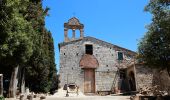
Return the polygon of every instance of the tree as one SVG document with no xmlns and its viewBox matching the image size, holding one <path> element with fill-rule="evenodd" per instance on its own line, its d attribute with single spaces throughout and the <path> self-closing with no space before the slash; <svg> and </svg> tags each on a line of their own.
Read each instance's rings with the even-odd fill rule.
<svg viewBox="0 0 170 100">
<path fill-rule="evenodd" d="M 5 69 L 5 66 L 10 66 L 10 67 L 12 70 L 9 89 L 9 97 L 15 97 L 17 86 L 18 81 L 17 77 L 18 73 L 18 69 L 24 65 L 28 60 L 32 54 L 33 50 L 33 44 L 32 37 L 34 37 L 34 31 L 30 23 L 26 20 L 25 19 L 23 13 L 26 12 L 26 6 L 28 2 L 28 0 L 25 0 L 24 2 L 21 0 L 3 0 L 2 3 L 2 5 L 0 11 L 0 18 L 1 16 L 0 23 L 0 28 L 1 26 L 0 33 L 1 31 L 0 40 L 0 57 L 1 65 L 3 65 L 4 66 L 0 66 L 2 68 L 0 69 Z"/>
<path fill-rule="evenodd" d="M 147 26 L 148 31 L 145 35 L 141 40 L 138 47 L 139 57 L 140 61 L 143 61 L 147 66 L 157 68 L 161 70 L 162 70 L 166 69 L 170 77 L 170 1 L 168 0 L 150 0 L 149 4 L 145 7 L 145 11 L 149 12 L 153 15 L 152 22 L 148 27 Z"/>
<path fill-rule="evenodd" d="M 38 92 L 48 92 L 52 87 L 52 82 L 57 72 L 55 64 L 54 55 L 54 48 L 53 39 L 50 32 L 45 28 L 45 16 L 46 16 L 49 9 L 50 8 L 43 9 L 42 6 L 42 0 L 3 0 L 0 7 L 0 33 L 1 31 L 0 38 L 0 72 L 4 73 L 4 77 L 9 80 L 10 80 L 9 89 L 9 97 L 15 97 L 16 91 L 16 89 L 20 89 L 24 91 L 25 84 L 24 83 L 29 87 L 31 91 Z M 9 74 L 10 71 L 10 76 Z M 16 87 L 19 86 L 18 88 Z"/>
<path fill-rule="evenodd" d="M 25 18 L 31 23 L 34 28 L 35 32 L 36 30 L 36 35 L 33 40 L 34 40 L 34 47 L 33 54 L 28 62 L 26 69 L 26 84 L 30 89 L 31 90 L 35 92 L 47 92 L 50 90 L 52 82 L 53 76 L 53 74 L 55 74 L 57 70 L 56 69 L 54 57 L 54 49 L 53 40 L 51 34 L 51 32 L 47 31 L 45 27 L 45 16 L 46 16 L 49 9 L 50 8 L 43 9 L 42 6 L 42 1 L 40 0 L 30 0 L 30 3 L 28 7 L 27 8 L 27 15 L 29 15 Z"/>
</svg>

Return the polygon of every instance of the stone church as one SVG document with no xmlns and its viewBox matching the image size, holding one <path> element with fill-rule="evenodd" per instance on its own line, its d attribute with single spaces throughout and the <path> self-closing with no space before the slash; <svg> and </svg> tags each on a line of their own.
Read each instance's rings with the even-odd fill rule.
<svg viewBox="0 0 170 100">
<path fill-rule="evenodd" d="M 136 91 L 141 87 L 145 85 L 150 85 L 150 78 L 146 72 L 147 71 L 140 71 L 141 67 L 138 67 L 141 65 L 136 65 L 135 63 L 135 59 L 134 59 L 137 53 L 135 52 L 119 46 L 109 43 L 93 37 L 84 37 L 84 26 L 76 17 L 72 17 L 74 18 L 69 19 L 67 23 L 64 23 L 64 41 L 60 43 L 59 42 L 60 60 L 60 68 L 59 72 L 60 76 L 60 87 L 63 88 L 65 84 L 69 84 L 73 83 L 77 85 L 79 87 L 79 91 L 83 92 L 84 93 L 98 93 L 102 92 L 109 93 L 118 93 L 132 91 Z M 148 82 L 142 81 L 140 79 L 144 77 L 147 77 Z M 77 31 L 76 30 L 80 31 L 80 37 L 76 38 Z M 69 37 L 68 32 L 70 30 L 72 30 L 72 37 Z"/>
</svg>

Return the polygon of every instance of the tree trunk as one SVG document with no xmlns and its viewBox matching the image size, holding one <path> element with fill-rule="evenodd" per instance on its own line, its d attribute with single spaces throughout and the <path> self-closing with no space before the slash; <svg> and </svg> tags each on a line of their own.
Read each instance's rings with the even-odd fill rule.
<svg viewBox="0 0 170 100">
<path fill-rule="evenodd" d="M 19 66 L 15 67 L 11 75 L 11 78 L 9 88 L 9 95 L 7 95 L 11 98 L 15 98 L 16 96 L 17 87 L 18 81 L 17 74 L 18 76 L 18 70 Z"/>
<path fill-rule="evenodd" d="M 167 72 L 170 78 L 170 70 L 168 66 L 167 67 Z"/>
<path fill-rule="evenodd" d="M 3 74 L 0 74 L 0 96 L 3 96 Z"/>
<path fill-rule="evenodd" d="M 25 94 L 25 67 L 22 71 L 22 75 L 21 86 L 21 94 Z"/>
</svg>

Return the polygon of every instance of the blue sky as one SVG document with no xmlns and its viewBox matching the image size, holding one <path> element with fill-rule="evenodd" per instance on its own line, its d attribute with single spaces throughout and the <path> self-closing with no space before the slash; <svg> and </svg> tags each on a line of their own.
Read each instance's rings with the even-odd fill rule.
<svg viewBox="0 0 170 100">
<path fill-rule="evenodd" d="M 63 24 L 68 21 L 68 20 L 74 16 L 78 18 L 82 24 L 84 24 L 85 28 L 84 29 L 85 36 L 91 36 L 111 43 L 131 50 L 136 51 L 137 51 L 137 45 L 140 39 L 141 38 L 142 38 L 146 31 L 147 31 L 145 27 L 151 22 L 151 16 L 148 12 L 144 12 L 144 8 L 150 0 L 43 0 L 43 7 L 49 7 L 50 11 L 48 12 L 49 16 L 47 17 L 46 18 L 46 28 L 51 32 L 54 39 L 55 52 L 55 56 L 57 67 L 58 69 L 59 65 L 59 56 L 58 43 L 63 42 L 64 38 L 64 29 Z"/>
</svg>

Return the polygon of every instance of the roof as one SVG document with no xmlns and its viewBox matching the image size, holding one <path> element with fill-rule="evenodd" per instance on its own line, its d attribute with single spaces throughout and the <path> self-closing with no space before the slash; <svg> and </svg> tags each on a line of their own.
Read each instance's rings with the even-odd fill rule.
<svg viewBox="0 0 170 100">
<path fill-rule="evenodd" d="M 108 47 L 109 48 L 113 48 L 117 51 L 125 51 L 131 54 L 136 55 L 137 53 L 133 51 L 127 49 L 113 44 L 107 42 L 93 37 L 87 36 L 87 37 L 82 38 L 84 39 L 78 39 L 73 41 L 67 42 L 63 42 L 58 44 L 59 48 L 59 49 L 63 46 L 70 45 L 68 44 L 73 44 L 80 41 L 91 41 L 96 43 L 97 44 Z"/>
<path fill-rule="evenodd" d="M 96 68 L 100 65 L 99 64 L 97 60 L 94 56 L 95 55 L 85 54 L 84 54 L 81 59 L 79 64 L 81 68 Z"/>
</svg>

